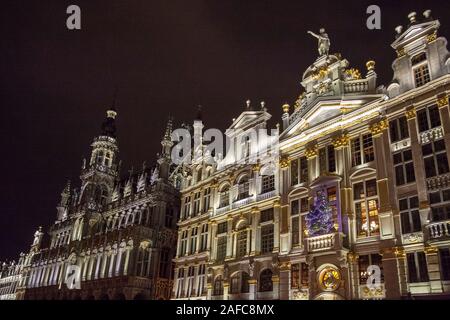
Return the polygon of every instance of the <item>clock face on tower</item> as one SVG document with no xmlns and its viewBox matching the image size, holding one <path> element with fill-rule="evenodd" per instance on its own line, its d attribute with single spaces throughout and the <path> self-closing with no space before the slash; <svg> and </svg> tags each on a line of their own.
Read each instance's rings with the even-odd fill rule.
<svg viewBox="0 0 450 320">
<path fill-rule="evenodd" d="M 338 289 L 340 285 L 341 280 L 341 276 L 339 270 L 333 267 L 327 267 L 321 271 L 319 275 L 319 279 L 318 279 L 320 287 L 325 291 L 334 291 Z"/>
</svg>

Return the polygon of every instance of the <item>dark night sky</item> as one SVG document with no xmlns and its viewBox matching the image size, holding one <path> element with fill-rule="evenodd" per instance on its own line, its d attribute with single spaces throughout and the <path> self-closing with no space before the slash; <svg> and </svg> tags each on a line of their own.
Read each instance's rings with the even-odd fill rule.
<svg viewBox="0 0 450 320">
<path fill-rule="evenodd" d="M 392 78 L 391 65 L 395 55 L 389 44 L 394 40 L 394 26 L 407 24 L 407 13 L 415 10 L 420 17 L 425 9 L 432 9 L 432 15 L 442 21 L 441 35 L 450 37 L 450 24 L 447 20 L 450 10 L 450 1 L 282 1 L 242 0 L 176 1 L 170 0 L 84 1 L 80 0 L 30 1 L 3 1 L 0 14 L 0 137 L 2 177 L 0 187 L 0 259 L 16 258 L 19 252 L 28 250 L 34 232 L 38 225 L 49 226 L 56 217 L 55 207 L 67 179 L 77 182 L 82 159 L 88 156 L 92 139 L 97 135 L 107 107 L 112 104 L 114 88 L 119 86 L 118 107 L 118 136 L 124 169 L 140 167 L 143 160 L 154 161 L 169 113 L 179 122 L 192 120 L 199 104 L 204 107 L 204 120 L 209 127 L 226 128 L 242 109 L 246 98 L 258 104 L 263 99 L 277 123 L 281 114 L 281 105 L 285 102 L 293 103 L 300 92 L 300 81 L 303 70 L 317 58 L 316 40 L 305 32 L 325 27 L 331 39 L 331 52 L 339 52 L 365 75 L 365 61 L 375 59 L 380 84 L 387 84 Z M 372 31 L 365 27 L 366 9 L 369 4 L 378 4 L 382 11 L 382 30 Z M 71 4 L 80 5 L 82 12 L 82 31 L 66 30 L 66 7 Z"/>
</svg>

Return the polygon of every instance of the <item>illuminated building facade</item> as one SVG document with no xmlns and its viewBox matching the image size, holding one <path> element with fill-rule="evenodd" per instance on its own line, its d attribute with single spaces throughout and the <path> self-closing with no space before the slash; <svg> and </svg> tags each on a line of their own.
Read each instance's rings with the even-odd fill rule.
<svg viewBox="0 0 450 320">
<path fill-rule="evenodd" d="M 207 154 L 195 149 L 193 163 L 186 168 L 181 190 L 181 209 L 172 299 L 399 299 L 409 297 L 448 297 L 450 290 L 450 173 L 448 160 L 450 155 L 450 120 L 448 96 L 450 88 L 450 56 L 445 38 L 438 36 L 439 21 L 432 18 L 429 10 L 420 18 L 414 13 L 410 14 L 408 26 L 396 28 L 397 34 L 392 46 L 398 55 L 392 65 L 394 73 L 392 82 L 386 86 L 376 86 L 375 62 L 369 60 L 364 76 L 339 54 L 328 53 L 330 41 L 322 29 L 319 38 L 319 58 L 304 72 L 301 84 L 304 89 L 292 111 L 289 105 L 283 105 L 282 125 L 276 129 L 279 133 L 279 153 L 264 155 L 255 165 L 236 156 L 234 164 L 228 163 L 220 157 L 211 165 Z M 331 213 L 332 229 L 325 233 L 317 235 L 307 228 L 307 220 L 319 195 L 324 195 Z M 253 128 L 265 128 L 270 117 L 264 105 L 255 109 L 249 102 L 246 108 L 229 129 L 240 129 L 242 134 Z M 228 134 L 229 138 L 246 160 L 245 142 Z M 202 136 L 204 124 L 199 117 L 194 122 L 194 136 Z M 367 285 L 368 278 L 374 271 L 379 281 L 376 286 Z"/>
<path fill-rule="evenodd" d="M 169 299 L 172 288 L 172 259 L 174 255 L 176 240 L 176 225 L 179 207 L 179 193 L 170 179 L 171 167 L 170 151 L 172 143 L 170 138 L 173 124 L 169 121 L 162 143 L 162 151 L 155 167 L 149 169 L 144 165 L 140 172 L 130 171 L 126 178 L 119 179 L 120 168 L 115 122 L 116 112 L 113 108 L 107 111 L 107 117 L 102 126 L 102 134 L 95 138 L 91 146 L 92 150 L 89 161 L 83 160 L 80 178 L 82 183 L 79 189 L 72 189 L 69 181 L 61 194 L 61 200 L 57 208 L 57 219 L 45 235 L 41 227 L 36 233 L 29 252 L 21 255 L 19 263 L 15 266 L 5 266 L 1 268 L 0 285 L 0 294 L 2 299 L 43 299 L 47 300 L 72 299 L 94 300 Z M 67 281 L 75 267 L 79 272 L 79 284 Z"/>
</svg>

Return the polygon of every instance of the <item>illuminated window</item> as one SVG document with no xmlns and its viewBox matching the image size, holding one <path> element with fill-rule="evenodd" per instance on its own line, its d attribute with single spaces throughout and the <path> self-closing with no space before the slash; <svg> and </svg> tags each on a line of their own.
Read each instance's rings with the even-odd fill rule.
<svg viewBox="0 0 450 320">
<path fill-rule="evenodd" d="M 319 150 L 319 160 L 320 170 L 322 173 L 327 172 L 335 172 L 336 170 L 335 152 L 333 144 Z"/>
<path fill-rule="evenodd" d="M 373 161 L 374 159 L 374 152 L 372 136 L 371 134 L 366 134 L 354 139 L 353 139 L 351 144 L 352 150 L 352 166 L 356 166 Z"/>
<path fill-rule="evenodd" d="M 416 86 L 417 87 L 423 86 L 423 85 L 427 83 L 431 80 L 430 75 L 426 54 L 423 52 L 412 57 L 411 62 L 413 69 L 414 78 Z"/>
<path fill-rule="evenodd" d="M 380 234 L 379 233 L 378 204 L 376 180 L 374 179 L 353 184 L 355 209 L 357 226 L 358 237 L 366 237 Z"/>
<path fill-rule="evenodd" d="M 300 286 L 300 265 L 298 264 L 292 264 L 291 267 L 291 288 L 296 289 L 298 289 Z"/>
</svg>

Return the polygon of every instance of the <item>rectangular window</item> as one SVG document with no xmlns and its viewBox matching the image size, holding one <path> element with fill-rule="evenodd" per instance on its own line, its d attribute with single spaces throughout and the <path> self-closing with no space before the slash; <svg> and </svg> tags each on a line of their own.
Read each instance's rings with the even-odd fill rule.
<svg viewBox="0 0 450 320">
<path fill-rule="evenodd" d="M 447 173 L 450 171 L 446 152 L 445 143 L 443 139 L 435 141 L 422 145 L 422 152 L 426 176 L 428 178 Z"/>
<path fill-rule="evenodd" d="M 247 230 L 242 230 L 244 231 L 240 231 L 237 235 L 237 257 L 239 258 L 245 256 L 247 253 Z"/>
<path fill-rule="evenodd" d="M 199 213 L 200 209 L 200 202 L 201 194 L 202 193 L 198 192 L 196 193 L 195 193 L 194 197 L 193 212 L 193 216 L 195 216 Z"/>
<path fill-rule="evenodd" d="M 300 210 L 299 204 L 299 200 L 294 200 L 292 201 L 291 202 L 291 216 L 299 214 Z"/>
<path fill-rule="evenodd" d="M 197 246 L 197 239 L 198 229 L 199 228 L 195 227 L 191 229 L 190 250 L 190 254 L 194 254 L 196 252 Z"/>
<path fill-rule="evenodd" d="M 294 246 L 298 245 L 300 241 L 299 226 L 299 217 L 297 216 L 292 218 L 292 225 L 291 229 L 292 237 L 292 246 Z"/>
<path fill-rule="evenodd" d="M 410 283 L 425 282 L 429 282 L 428 271 L 426 262 L 426 258 L 424 252 L 417 252 L 413 253 L 407 253 L 408 275 Z"/>
<path fill-rule="evenodd" d="M 390 139 L 392 143 L 403 140 L 409 137 L 409 133 L 407 121 L 406 116 L 402 116 L 398 118 L 390 121 L 389 124 Z"/>
<path fill-rule="evenodd" d="M 377 188 L 375 179 L 373 179 L 353 184 L 355 210 L 356 216 L 358 237 L 366 237 L 380 234 L 379 233 L 378 206 Z"/>
<path fill-rule="evenodd" d="M 191 198 L 192 197 L 188 196 L 185 198 L 184 207 L 184 217 L 185 219 L 189 217 L 191 212 L 190 213 L 191 205 Z"/>
<path fill-rule="evenodd" d="M 182 256 L 186 255 L 187 251 L 188 234 L 188 230 L 184 230 L 182 233 L 181 240 L 180 252 L 180 256 Z"/>
<path fill-rule="evenodd" d="M 329 172 L 331 173 L 336 171 L 335 154 L 334 148 L 333 144 L 321 149 L 319 151 L 319 160 L 320 170 L 322 173 L 325 172 Z"/>
<path fill-rule="evenodd" d="M 201 232 L 200 253 L 207 250 L 208 232 L 208 224 L 204 224 L 202 227 Z"/>
<path fill-rule="evenodd" d="M 224 261 L 225 257 L 226 257 L 227 243 L 227 236 L 222 236 L 217 238 L 217 261 L 221 262 Z"/>
<path fill-rule="evenodd" d="M 393 154 L 393 159 L 395 175 L 396 183 L 397 186 L 415 182 L 414 163 L 413 165 L 412 153 L 411 149 L 407 149 L 409 150 L 404 150 Z"/>
<path fill-rule="evenodd" d="M 210 206 L 211 188 L 209 187 L 207 188 L 206 188 L 204 192 L 203 205 L 203 212 L 205 213 L 209 211 Z"/>
<path fill-rule="evenodd" d="M 261 252 L 262 254 L 269 253 L 273 251 L 274 239 L 274 230 L 273 225 L 265 225 L 261 227 Z"/>
<path fill-rule="evenodd" d="M 238 200 L 240 200 L 245 199 L 249 197 L 249 182 L 247 181 L 245 182 L 239 183 L 238 188 Z"/>
<path fill-rule="evenodd" d="M 446 281 L 450 280 L 450 250 L 449 248 L 445 248 L 443 249 L 439 249 L 440 267 L 442 280 Z"/>
<path fill-rule="evenodd" d="M 417 232 L 421 231 L 421 224 L 419 212 L 419 207 L 418 196 L 408 198 L 400 199 L 399 204 L 400 216 L 401 220 L 402 234 Z"/>
<path fill-rule="evenodd" d="M 439 126 L 441 125 L 441 123 L 439 111 L 437 105 L 433 105 L 428 107 L 418 110 L 416 114 L 417 114 L 417 120 L 419 132 L 423 132 Z"/>
<path fill-rule="evenodd" d="M 429 200 L 431 207 L 431 215 L 432 221 L 441 221 L 450 219 L 450 189 L 446 189 L 439 191 L 429 193 Z"/>
<path fill-rule="evenodd" d="M 352 140 L 351 146 L 352 150 L 352 166 L 356 166 L 373 161 L 374 159 L 374 150 L 372 136 L 371 134 L 366 134 Z"/>
<path fill-rule="evenodd" d="M 266 193 L 275 190 L 275 176 L 273 175 L 264 175 L 262 178 L 262 193 Z"/>
<path fill-rule="evenodd" d="M 308 182 L 308 162 L 306 157 L 304 156 L 300 158 L 300 183 L 304 183 Z"/>
<path fill-rule="evenodd" d="M 227 232 L 227 228 L 228 224 L 227 222 L 222 222 L 218 224 L 217 230 L 217 234 L 227 233 L 225 232 Z"/>
<path fill-rule="evenodd" d="M 292 264 L 291 267 L 291 288 L 294 289 L 298 289 L 300 286 L 300 265 L 298 264 Z"/>
<path fill-rule="evenodd" d="M 415 83 L 416 83 L 416 87 L 420 87 L 424 85 L 429 82 L 431 81 L 428 65 L 425 61 L 424 63 L 418 66 L 413 68 Z"/>
<path fill-rule="evenodd" d="M 263 222 L 272 221 L 274 216 L 274 209 L 272 208 L 268 208 L 270 209 L 263 210 L 261 211 L 260 222 L 263 223 Z"/>
</svg>

